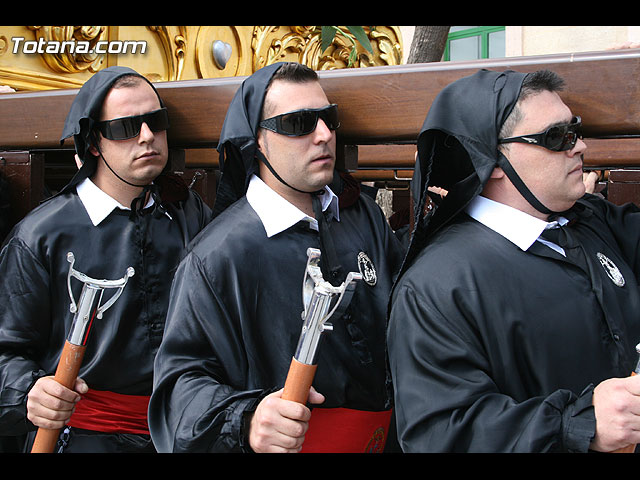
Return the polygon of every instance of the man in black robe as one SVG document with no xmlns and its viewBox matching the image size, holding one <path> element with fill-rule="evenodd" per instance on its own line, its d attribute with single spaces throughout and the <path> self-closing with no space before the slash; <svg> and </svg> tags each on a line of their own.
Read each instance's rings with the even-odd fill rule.
<svg viewBox="0 0 640 480">
<path fill-rule="evenodd" d="M 280 63 L 262 68 L 244 81 L 230 105 L 221 135 L 220 149 L 223 171 L 214 210 L 218 215 L 196 239 L 175 275 L 164 338 L 156 359 L 154 389 L 150 405 L 150 429 L 155 444 L 160 452 L 245 452 L 378 451 L 386 438 L 391 404 L 390 385 L 385 362 L 386 307 L 393 277 L 400 265 L 402 250 L 379 207 L 348 178 L 335 173 L 336 107 L 330 105 L 314 71 L 301 65 Z M 338 286 L 348 272 L 365 271 L 343 316 L 332 318 L 333 331 L 323 334 L 315 379 L 308 401 L 315 409 L 280 397 L 302 327 L 303 281 L 309 246 L 320 250 L 326 260 L 322 278 Z M 277 115 L 294 112 L 286 118 Z"/>
<path fill-rule="evenodd" d="M 584 191 L 581 157 L 587 147 L 580 138 L 580 122 L 558 96 L 564 82 L 548 70 L 533 74 L 481 71 L 447 86 L 434 102 L 418 139 L 418 157 L 412 187 L 417 202 L 415 234 L 399 279 L 393 290 L 388 338 L 391 370 L 395 388 L 398 434 L 404 452 L 557 452 L 612 451 L 640 441 L 638 422 L 640 378 L 630 376 L 639 360 L 634 346 L 640 341 L 638 274 L 640 270 L 640 213 L 634 205 L 616 206 Z M 435 209 L 423 216 L 429 186 L 443 187 L 448 193 Z M 561 235 L 556 239 L 545 239 L 555 232 Z"/>
<path fill-rule="evenodd" d="M 156 90 L 146 79 L 129 68 L 110 67 L 95 74 L 80 88 L 67 117 L 62 139 L 73 136 L 81 168 L 65 188 L 28 214 L 7 238 L 0 255 L 0 430 L 5 435 L 22 435 L 30 431 L 31 441 L 36 427 L 63 429 L 57 449 L 70 452 L 154 452 L 148 431 L 146 413 L 152 386 L 153 360 L 162 336 L 172 275 L 186 245 L 211 218 L 211 210 L 187 186 L 166 171 L 168 156 L 167 136 L 168 118 Z M 94 279 L 121 279 L 130 266 L 135 270 L 117 301 L 91 324 L 84 360 L 74 389 L 67 389 L 52 378 L 74 314 L 70 313 L 71 296 L 67 289 L 68 251 L 75 255 L 74 269 Z M 72 298 L 78 303 L 83 282 L 71 278 Z M 103 305 L 114 291 L 105 290 Z"/>
</svg>

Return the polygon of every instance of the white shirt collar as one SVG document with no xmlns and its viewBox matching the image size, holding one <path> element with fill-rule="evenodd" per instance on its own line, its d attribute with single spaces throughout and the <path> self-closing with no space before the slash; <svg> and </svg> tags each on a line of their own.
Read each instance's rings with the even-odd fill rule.
<svg viewBox="0 0 640 480">
<path fill-rule="evenodd" d="M 268 186 L 258 176 L 252 175 L 246 194 L 247 200 L 262 222 L 268 237 L 284 231 L 302 220 L 309 222 L 314 229 L 318 229 L 316 219 L 307 215 Z M 326 185 L 323 193 L 320 197 L 323 211 L 329 210 L 335 219 L 339 222 L 338 196 Z"/>
<path fill-rule="evenodd" d="M 85 208 L 94 226 L 99 225 L 111 212 L 117 208 L 124 210 L 130 210 L 130 208 L 122 205 L 98 187 L 88 178 L 86 178 L 76 186 L 77 193 Z M 153 199 L 151 195 L 145 208 L 153 204 Z"/>
<path fill-rule="evenodd" d="M 476 220 L 495 231 L 525 251 L 538 239 L 543 230 L 567 223 L 567 219 L 561 218 L 557 221 L 549 222 L 539 219 L 507 205 L 499 203 L 482 196 L 477 196 L 470 204 L 466 210 L 469 215 Z M 543 241 L 546 245 L 550 242 Z"/>
</svg>

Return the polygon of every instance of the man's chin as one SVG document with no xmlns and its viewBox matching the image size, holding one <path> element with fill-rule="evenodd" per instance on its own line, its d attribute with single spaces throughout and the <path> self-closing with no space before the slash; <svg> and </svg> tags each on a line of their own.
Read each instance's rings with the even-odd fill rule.
<svg viewBox="0 0 640 480">
<path fill-rule="evenodd" d="M 150 184 L 162 173 L 164 169 L 164 165 L 156 165 L 152 166 L 148 166 L 144 168 L 137 171 L 135 176 L 138 184 Z"/>
<path fill-rule="evenodd" d="M 325 172 L 321 175 L 318 175 L 313 183 L 313 189 L 318 190 L 322 189 L 326 186 L 331 184 L 333 180 L 333 169 L 329 172 Z"/>
</svg>

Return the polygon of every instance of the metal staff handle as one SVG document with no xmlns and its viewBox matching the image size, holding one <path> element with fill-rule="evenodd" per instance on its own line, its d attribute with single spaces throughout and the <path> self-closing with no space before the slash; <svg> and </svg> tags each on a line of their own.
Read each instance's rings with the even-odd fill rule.
<svg viewBox="0 0 640 480">
<path fill-rule="evenodd" d="M 99 280 L 91 278 L 73 268 L 75 260 L 74 254 L 70 251 L 67 255 L 67 260 L 70 264 L 67 280 L 68 290 L 71 302 L 70 311 L 75 315 L 66 338 L 54 378 L 57 382 L 70 389 L 74 386 L 85 352 L 86 344 L 92 323 L 95 318 L 101 319 L 105 311 L 112 306 L 121 294 L 129 279 L 135 272 L 133 268 L 129 267 L 122 279 L 112 280 Z M 39 428 L 37 432 L 31 453 L 53 453 L 61 429 L 53 429 Z M 78 303 L 74 301 L 71 285 L 72 276 L 84 283 Z M 104 290 L 110 288 L 119 289 L 104 304 L 100 305 Z"/>
<path fill-rule="evenodd" d="M 306 251 L 308 258 L 303 283 L 303 297 L 304 311 L 302 312 L 303 326 L 285 383 L 282 398 L 305 404 L 317 367 L 316 362 L 319 344 L 323 333 L 332 330 L 333 326 L 327 322 L 334 314 L 339 316 L 345 311 L 351 300 L 358 280 L 362 280 L 362 274 L 350 271 L 342 285 L 335 287 L 323 279 L 319 263 L 321 254 L 318 249 L 310 248 Z"/>
</svg>

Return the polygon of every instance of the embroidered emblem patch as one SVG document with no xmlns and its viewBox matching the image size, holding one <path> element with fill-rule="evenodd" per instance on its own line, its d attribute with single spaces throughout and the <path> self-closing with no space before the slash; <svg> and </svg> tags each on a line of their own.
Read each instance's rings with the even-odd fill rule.
<svg viewBox="0 0 640 480">
<path fill-rule="evenodd" d="M 383 427 L 379 427 L 373 434 L 366 448 L 365 449 L 365 453 L 382 453 L 384 449 L 385 441 L 385 431 Z"/>
<path fill-rule="evenodd" d="M 358 253 L 358 264 L 359 270 L 364 280 L 368 285 L 373 286 L 377 283 L 377 276 L 375 268 L 372 262 L 368 256 L 363 252 Z"/>
<path fill-rule="evenodd" d="M 596 255 L 601 264 L 609 277 L 616 286 L 623 287 L 625 284 L 625 280 L 622 274 L 619 269 L 614 262 L 602 253 L 598 252 Z"/>
</svg>

